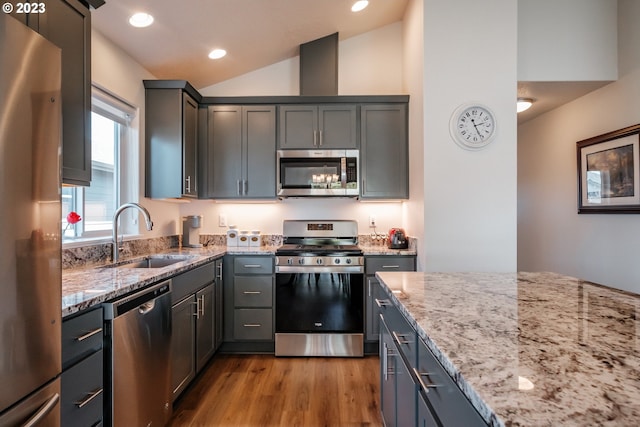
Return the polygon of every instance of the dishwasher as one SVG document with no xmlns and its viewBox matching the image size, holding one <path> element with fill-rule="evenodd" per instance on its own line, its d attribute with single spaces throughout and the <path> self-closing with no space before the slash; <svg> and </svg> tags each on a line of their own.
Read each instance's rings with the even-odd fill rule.
<svg viewBox="0 0 640 427">
<path fill-rule="evenodd" d="M 117 427 L 160 427 L 167 424 L 172 414 L 170 357 L 171 345 L 171 281 L 167 280 L 114 301 L 103 305 L 105 320 L 105 368 L 106 372 L 105 385 L 107 392 L 105 396 L 105 425 Z"/>
</svg>

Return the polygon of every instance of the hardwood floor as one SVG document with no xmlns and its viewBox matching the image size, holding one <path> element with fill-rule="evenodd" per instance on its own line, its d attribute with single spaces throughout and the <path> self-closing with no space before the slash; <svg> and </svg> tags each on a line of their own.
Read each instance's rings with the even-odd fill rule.
<svg viewBox="0 0 640 427">
<path fill-rule="evenodd" d="M 298 427 L 333 427 L 382 426 L 379 403 L 379 358 L 374 356 L 359 358 L 278 358 L 271 355 L 216 355 L 206 370 L 176 403 L 170 427 L 270 427 L 275 426 Z"/>
</svg>

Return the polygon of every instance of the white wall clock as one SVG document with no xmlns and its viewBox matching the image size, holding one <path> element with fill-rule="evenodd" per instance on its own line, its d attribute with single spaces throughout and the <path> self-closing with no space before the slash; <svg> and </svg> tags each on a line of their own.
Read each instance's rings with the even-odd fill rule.
<svg viewBox="0 0 640 427">
<path fill-rule="evenodd" d="M 480 149 L 484 147 L 492 141 L 496 135 L 497 127 L 496 119 L 494 114 L 488 107 L 481 104 L 472 103 L 459 106 L 453 113 L 450 120 L 450 133 L 455 142 L 465 149 Z"/>
</svg>

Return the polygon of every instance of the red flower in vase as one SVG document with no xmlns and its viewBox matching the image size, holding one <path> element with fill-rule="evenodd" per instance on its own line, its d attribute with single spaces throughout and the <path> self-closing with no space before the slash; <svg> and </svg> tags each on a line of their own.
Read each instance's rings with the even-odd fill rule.
<svg viewBox="0 0 640 427">
<path fill-rule="evenodd" d="M 66 220 L 67 218 L 67 223 L 65 227 L 62 231 L 62 235 L 64 236 L 70 225 L 76 224 L 77 223 L 81 221 L 83 219 L 76 212 L 72 211 L 67 215 Z"/>
<path fill-rule="evenodd" d="M 76 212 L 72 211 L 67 215 L 66 219 L 68 224 L 75 224 L 81 221 L 82 219 Z"/>
</svg>

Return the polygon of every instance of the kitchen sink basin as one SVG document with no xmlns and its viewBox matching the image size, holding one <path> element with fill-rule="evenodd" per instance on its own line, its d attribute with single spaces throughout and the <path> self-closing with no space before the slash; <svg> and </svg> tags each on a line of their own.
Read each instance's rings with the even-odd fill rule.
<svg viewBox="0 0 640 427">
<path fill-rule="evenodd" d="M 160 268 L 168 266 L 174 264 L 192 259 L 194 257 L 188 256 L 149 256 L 142 259 L 133 260 L 115 265 L 109 267 L 122 268 Z"/>
</svg>

